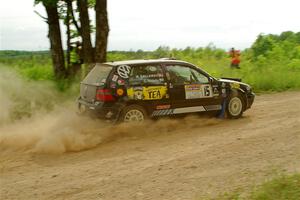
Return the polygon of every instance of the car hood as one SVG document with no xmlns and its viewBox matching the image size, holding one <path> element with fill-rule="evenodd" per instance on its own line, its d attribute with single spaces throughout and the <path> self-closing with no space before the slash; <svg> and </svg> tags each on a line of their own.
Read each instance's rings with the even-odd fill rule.
<svg viewBox="0 0 300 200">
<path fill-rule="evenodd" d="M 239 81 L 229 79 L 223 78 L 219 79 L 220 82 L 222 82 L 230 84 L 238 84 L 245 87 L 249 87 L 250 89 L 250 85 L 247 84 Z"/>
</svg>

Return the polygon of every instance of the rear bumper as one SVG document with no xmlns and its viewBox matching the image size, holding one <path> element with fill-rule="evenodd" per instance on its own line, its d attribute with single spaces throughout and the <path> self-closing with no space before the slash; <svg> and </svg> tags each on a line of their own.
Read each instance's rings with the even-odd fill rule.
<svg viewBox="0 0 300 200">
<path fill-rule="evenodd" d="M 86 113 L 91 114 L 103 119 L 114 120 L 118 119 L 122 107 L 120 104 L 116 103 L 111 103 L 113 104 L 102 102 L 97 101 L 93 103 L 87 102 L 83 100 L 79 97 L 77 100 L 78 105 L 79 113 Z"/>
</svg>

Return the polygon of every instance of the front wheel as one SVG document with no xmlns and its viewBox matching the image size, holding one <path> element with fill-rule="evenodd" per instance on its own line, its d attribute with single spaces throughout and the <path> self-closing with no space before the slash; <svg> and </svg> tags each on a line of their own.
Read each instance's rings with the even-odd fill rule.
<svg viewBox="0 0 300 200">
<path fill-rule="evenodd" d="M 243 113 L 244 109 L 244 102 L 240 94 L 232 96 L 231 96 L 228 102 L 226 112 L 227 110 L 227 115 L 229 118 L 236 119 L 241 117 Z"/>
<path fill-rule="evenodd" d="M 147 114 L 143 107 L 136 105 L 130 105 L 132 106 L 125 107 L 121 114 L 119 121 L 124 122 L 141 122 L 146 120 L 147 118 Z"/>
</svg>

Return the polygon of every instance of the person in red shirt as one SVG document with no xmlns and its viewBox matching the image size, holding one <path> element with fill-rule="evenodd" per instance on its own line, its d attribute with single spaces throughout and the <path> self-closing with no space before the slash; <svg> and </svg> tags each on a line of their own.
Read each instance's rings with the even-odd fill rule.
<svg viewBox="0 0 300 200">
<path fill-rule="evenodd" d="M 232 68 L 236 68 L 240 69 L 239 65 L 240 63 L 240 51 L 238 50 L 236 50 L 233 48 L 232 47 L 229 53 L 229 54 L 231 58 L 231 66 Z"/>
</svg>

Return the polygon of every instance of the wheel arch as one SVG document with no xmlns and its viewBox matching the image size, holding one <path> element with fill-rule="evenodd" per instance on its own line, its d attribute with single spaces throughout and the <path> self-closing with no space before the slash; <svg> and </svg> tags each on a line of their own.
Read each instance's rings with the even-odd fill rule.
<svg viewBox="0 0 300 200">
<path fill-rule="evenodd" d="M 242 90 L 244 89 L 238 88 L 231 88 L 230 93 L 230 95 L 234 94 L 238 95 L 239 93 L 240 95 L 241 96 L 243 101 L 244 101 L 243 111 L 245 111 L 247 108 L 247 104 L 248 104 L 246 95 L 246 91 Z"/>
</svg>

